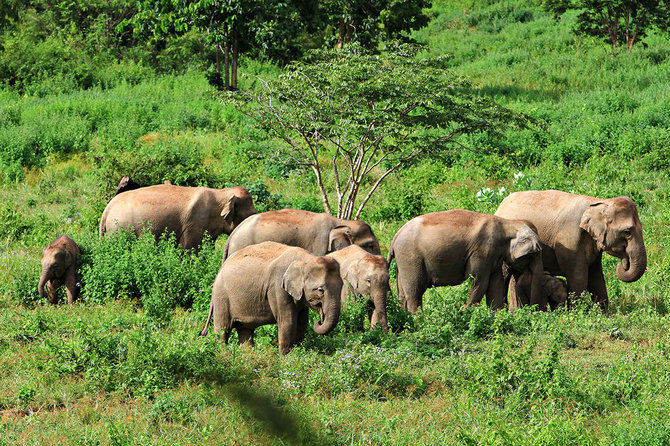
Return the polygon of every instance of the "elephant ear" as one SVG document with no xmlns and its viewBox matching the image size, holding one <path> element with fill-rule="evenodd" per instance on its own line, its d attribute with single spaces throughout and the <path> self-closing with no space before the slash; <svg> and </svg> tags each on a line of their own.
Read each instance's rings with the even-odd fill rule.
<svg viewBox="0 0 670 446">
<path fill-rule="evenodd" d="M 358 281 L 360 272 L 358 262 L 350 266 L 347 271 L 342 273 L 342 279 L 348 282 L 351 286 L 351 288 L 357 291 L 359 285 Z"/>
<path fill-rule="evenodd" d="M 336 251 L 344 248 L 352 244 L 353 244 L 352 235 L 352 231 L 350 227 L 345 225 L 341 225 L 334 228 L 330 231 L 329 235 L 328 248 L 328 252 Z"/>
<path fill-rule="evenodd" d="M 288 267 L 283 276 L 281 286 L 287 293 L 291 295 L 296 303 L 303 299 L 304 295 L 305 278 L 304 280 L 303 270 L 305 266 L 305 262 L 301 261 L 294 261 Z"/>
<path fill-rule="evenodd" d="M 517 232 L 515 237 L 511 240 L 510 247 L 510 256 L 513 261 L 530 254 L 536 253 L 541 251 L 541 244 L 538 235 L 526 225 L 523 225 Z"/>
<path fill-rule="evenodd" d="M 232 195 L 224 206 L 222 211 L 220 215 L 223 217 L 225 221 L 229 223 L 233 222 L 235 216 L 235 212 L 237 197 L 234 195 Z"/>
<path fill-rule="evenodd" d="M 605 248 L 608 222 L 608 205 L 601 202 L 590 204 L 590 206 L 583 212 L 579 227 L 588 232 L 594 240 L 598 249 L 602 252 Z"/>
</svg>

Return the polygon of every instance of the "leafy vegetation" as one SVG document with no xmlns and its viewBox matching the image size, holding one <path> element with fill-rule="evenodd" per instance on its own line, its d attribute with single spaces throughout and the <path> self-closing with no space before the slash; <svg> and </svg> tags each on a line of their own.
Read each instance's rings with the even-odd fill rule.
<svg viewBox="0 0 670 446">
<path fill-rule="evenodd" d="M 558 21 L 535 5 L 517 1 L 433 1 L 428 26 L 408 36 L 426 45 L 419 59 L 440 58 L 451 77 L 468 80 L 467 94 L 541 121 L 546 129 L 504 130 L 498 139 L 486 134 L 464 134 L 459 142 L 473 150 L 459 150 L 448 157 L 414 161 L 391 173 L 362 210 L 386 251 L 397 228 L 419 213 L 455 208 L 493 212 L 502 198 L 517 190 L 552 188 L 603 197 L 629 195 L 638 205 L 650 262 L 642 279 L 627 285 L 614 277 L 617 259 L 604 255 L 603 264 L 611 301 L 608 315 L 593 307 L 589 296 L 578 297 L 575 310 L 541 313 L 525 308 L 511 313 L 478 307 L 460 311 L 469 285 L 428 290 L 418 315 L 406 314 L 391 295 L 388 312 L 391 333 L 359 331 L 367 311 L 363 300 L 349 306 L 333 334 L 318 337 L 311 329 L 302 345 L 284 357 L 277 353 L 275 325 L 259 329 L 254 350 L 219 344 L 216 334 L 198 338 L 206 317 L 211 283 L 219 267 L 223 237 L 196 253 L 177 250 L 170 240 L 124 234 L 98 239 L 99 216 L 123 174 L 147 184 L 171 180 L 174 184 L 248 187 L 261 211 L 289 206 L 323 211 L 315 175 L 300 165 L 280 164 L 257 154 L 281 151 L 284 143 L 212 93 L 207 72 L 214 57 L 194 30 L 166 38 L 163 49 L 135 41 L 130 30 L 117 27 L 125 2 L 29 3 L 17 1 L 0 4 L 0 71 L 5 82 L 0 91 L 0 271 L 4 279 L 0 284 L 0 439 L 9 444 L 557 444 L 666 444 L 670 442 L 670 294 L 670 222 L 668 168 L 670 133 L 670 37 L 654 29 L 629 51 L 614 54 L 595 37 L 574 35 L 577 13 L 569 11 Z M 77 305 L 50 306 L 36 293 L 41 248 L 63 232 L 73 237 L 83 249 L 79 279 L 83 294 Z M 288 72 L 270 63 L 253 60 L 250 53 L 241 58 L 240 88 L 254 92 Z M 337 202 L 335 186 L 325 186 L 330 201 Z M 318 161 L 329 164 L 333 152 L 327 152 Z M 311 36 L 302 49 L 322 38 Z M 327 170 L 324 184 L 335 185 Z"/>
</svg>

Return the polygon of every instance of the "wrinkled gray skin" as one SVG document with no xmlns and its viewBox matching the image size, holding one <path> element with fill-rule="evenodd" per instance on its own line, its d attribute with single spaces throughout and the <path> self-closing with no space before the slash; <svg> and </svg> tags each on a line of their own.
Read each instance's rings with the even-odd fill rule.
<svg viewBox="0 0 670 446">
<path fill-rule="evenodd" d="M 184 249 L 199 248 L 206 230 L 214 240 L 221 234 L 230 234 L 244 219 L 256 213 L 252 198 L 248 191 L 242 187 L 235 187 L 223 189 L 216 189 L 201 187 L 184 187 L 167 184 L 161 184 L 127 191 L 115 196 L 108 204 L 103 213 L 100 224 L 100 236 L 121 228 L 133 227 L 136 234 L 140 234 L 144 226 L 149 223 L 156 237 L 166 231 L 175 233 L 178 244 Z"/>
<path fill-rule="evenodd" d="M 486 214 L 459 209 L 422 215 L 407 222 L 396 234 L 391 245 L 388 261 L 396 257 L 398 294 L 402 305 L 414 314 L 422 303 L 422 297 L 427 288 L 435 286 L 450 286 L 460 284 L 472 275 L 473 282 L 466 306 L 478 304 L 485 294 L 487 303 L 491 308 L 502 309 L 506 304 L 508 282 L 503 275 L 503 261 L 515 270 L 522 271 L 528 269 L 531 273 L 531 302 L 538 305 L 540 309 L 546 309 L 546 302 L 542 302 L 541 281 L 543 271 L 539 238 L 523 221 L 505 219 Z"/>
<path fill-rule="evenodd" d="M 388 333 L 388 326 L 386 310 L 387 298 L 390 290 L 388 264 L 382 256 L 369 253 L 357 245 L 352 245 L 326 255 L 337 260 L 340 265 L 341 276 L 345 284 L 342 288 L 342 304 L 344 309 L 347 302 L 350 289 L 356 296 L 368 296 L 368 313 L 371 331 L 379 324 L 384 333 Z"/>
<path fill-rule="evenodd" d="M 604 310 L 608 305 L 608 296 L 602 268 L 602 253 L 604 252 L 621 259 L 616 269 L 617 277 L 626 283 L 638 280 L 646 270 L 647 260 L 646 250 L 643 239 L 642 227 L 635 204 L 628 196 L 604 199 L 552 190 L 517 192 L 504 199 L 496 212 L 497 216 L 527 220 L 536 226 L 543 248 L 543 267 L 551 274 L 566 277 L 568 292 L 578 295 L 585 291 L 589 291 Z"/>
<path fill-rule="evenodd" d="M 552 275 L 545 271 L 542 280 L 542 287 L 543 297 L 547 302 L 552 310 L 566 304 L 568 295 L 566 283 L 561 279 Z M 527 271 L 516 277 L 510 277 L 509 309 L 530 305 L 531 274 Z"/>
<path fill-rule="evenodd" d="M 43 248 L 43 255 L 41 261 L 41 274 L 38 286 L 38 291 L 41 297 L 46 297 L 51 304 L 56 304 L 58 300 L 58 289 L 61 285 L 65 285 L 67 293 L 68 303 L 71 304 L 78 298 L 78 292 L 76 274 L 77 261 L 80 254 L 80 248 L 71 238 L 66 235 L 61 235 L 49 245 Z"/>
<path fill-rule="evenodd" d="M 339 219 L 326 213 L 316 213 L 308 211 L 292 209 L 282 209 L 258 214 L 244 221 L 230 236 L 225 246 L 224 253 L 224 260 L 233 253 L 244 247 L 266 241 L 273 241 L 305 249 L 315 255 L 322 256 L 353 244 L 360 246 L 367 251 L 376 255 L 381 254 L 378 240 L 367 223 L 361 221 Z"/>
<path fill-rule="evenodd" d="M 223 331 L 222 338 L 226 343 L 233 327 L 237 330 L 240 345 L 247 342 L 253 345 L 253 335 L 255 328 L 263 325 L 278 323 L 279 351 L 284 355 L 303 340 L 307 327 L 310 308 L 318 312 L 321 318 L 312 326 L 317 334 L 326 334 L 336 327 L 340 314 L 342 281 L 340 277 L 339 264 L 332 258 L 315 256 L 303 249 L 272 242 L 265 242 L 239 250 L 223 263 L 213 285 L 210 313 L 205 327 L 201 335 L 206 336 L 212 316 L 215 332 Z"/>
</svg>

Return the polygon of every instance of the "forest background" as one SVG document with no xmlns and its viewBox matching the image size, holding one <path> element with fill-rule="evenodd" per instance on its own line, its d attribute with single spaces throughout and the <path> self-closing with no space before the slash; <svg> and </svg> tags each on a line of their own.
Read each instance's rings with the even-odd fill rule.
<svg viewBox="0 0 670 446">
<path fill-rule="evenodd" d="M 0 443 L 5 444 L 535 444 L 670 444 L 670 296 L 668 288 L 670 273 L 670 39 L 660 20 L 629 48 L 584 27 L 584 9 L 560 8 L 560 3 L 480 0 L 417 2 L 264 2 L 233 2 L 0 1 L 0 292 Z M 169 180 L 179 185 L 247 186 L 261 211 L 291 207 L 323 212 L 324 204 L 313 168 L 270 156 L 285 153 L 285 141 L 243 113 L 226 87 L 254 93 L 296 69 L 296 60 L 308 67 L 324 59 L 312 50 L 371 51 L 386 61 L 398 55 L 398 40 L 423 45 L 413 59 L 419 76 L 421 61 L 431 57 L 474 103 L 492 101 L 527 124 L 514 129 L 505 125 L 459 134 L 457 141 L 424 159 L 411 159 L 386 177 L 359 215 L 371 224 L 386 254 L 393 235 L 408 219 L 423 213 L 458 208 L 492 213 L 507 194 L 519 190 L 551 188 L 601 197 L 628 195 L 639 208 L 649 260 L 647 272 L 637 283 L 623 284 L 613 274 L 617 259 L 605 255 L 603 262 L 611 302 L 608 315 L 593 307 L 588 296 L 577 298 L 575 310 L 544 313 L 529 310 L 493 312 L 482 306 L 460 311 L 469 285 L 428 290 L 423 310 L 413 317 L 397 307 L 395 292 L 389 300 L 390 335 L 359 330 L 366 306 L 361 301 L 347 309 L 334 333 L 320 338 L 311 331 L 303 345 L 284 357 L 277 354 L 275 326 L 258 330 L 256 347 L 251 351 L 196 336 L 204 322 L 225 236 L 196 253 L 181 253 L 167 238 L 156 244 L 148 237 L 97 237 L 101 212 L 124 174 L 145 185 Z M 41 248 L 63 232 L 73 237 L 83 249 L 80 303 L 53 307 L 36 295 Z M 410 62 L 405 80 L 407 89 L 414 88 Z M 336 202 L 336 191 L 326 185 L 326 193 Z"/>
</svg>

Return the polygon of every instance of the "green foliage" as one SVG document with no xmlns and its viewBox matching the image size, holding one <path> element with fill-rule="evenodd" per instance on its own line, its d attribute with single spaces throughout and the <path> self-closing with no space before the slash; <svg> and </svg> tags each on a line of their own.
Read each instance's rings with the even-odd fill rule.
<svg viewBox="0 0 670 446">
<path fill-rule="evenodd" d="M 55 359 L 49 363 L 49 370 L 57 374 L 82 376 L 92 389 L 121 392 L 139 396 L 151 396 L 162 390 L 174 387 L 185 381 L 212 381 L 223 383 L 235 376 L 233 370 L 219 356 L 217 345 L 202 338 L 194 337 L 186 332 L 182 332 L 160 337 L 154 336 L 151 329 L 144 328 L 127 332 L 95 331 L 81 323 L 68 339 L 58 338 L 50 339 L 45 346 L 45 351 Z"/>
<path fill-rule="evenodd" d="M 220 187 L 223 182 L 214 175 L 204 163 L 204 157 L 202 149 L 198 147 L 194 141 L 186 137 L 171 138 L 164 136 L 152 135 L 145 141 L 138 141 L 133 149 L 126 151 L 114 151 L 95 156 L 95 161 L 105 189 L 106 195 L 114 191 L 120 179 L 127 175 L 140 185 L 145 186 L 160 184 L 166 181 L 182 186 L 199 186 Z"/>
<path fill-rule="evenodd" d="M 618 47 L 621 42 L 629 51 L 637 41 L 643 39 L 654 26 L 661 31 L 667 32 L 670 28 L 670 4 L 664 1 L 625 2 L 613 1 L 581 0 L 545 0 L 541 3 L 545 9 L 558 17 L 570 10 L 581 11 L 577 18 L 576 33 L 600 37 L 614 48 Z"/>
<path fill-rule="evenodd" d="M 359 217 L 369 198 L 388 175 L 422 157 L 437 157 L 460 149 L 458 137 L 469 134 L 501 135 L 503 130 L 515 127 L 527 128 L 535 122 L 527 116 L 502 107 L 490 99 L 472 95 L 468 82 L 445 69 L 445 58 L 415 59 L 416 48 L 400 45 L 384 55 L 371 55 L 354 44 L 339 53 L 324 51 L 310 53 L 308 63 L 294 64 L 275 81 L 269 81 L 261 91 L 246 91 L 230 96 L 242 112 L 255 120 L 258 126 L 282 141 L 283 145 L 265 155 L 279 163 L 310 166 L 315 173 L 327 212 L 332 212 L 326 188 L 337 191 L 337 216 L 344 218 Z M 332 162 L 324 165 L 319 161 L 322 156 L 332 157 Z M 357 204 L 359 191 L 368 195 Z M 303 88 L 307 79 L 312 88 Z"/>
<path fill-rule="evenodd" d="M 82 296 L 85 301 L 91 303 L 102 303 L 121 297 L 132 297 L 139 298 L 144 308 L 148 320 L 160 325 L 164 325 L 169 322 L 176 307 L 187 308 L 193 307 L 201 311 L 208 308 L 211 297 L 211 286 L 218 271 L 221 255 L 215 249 L 212 241 L 205 239 L 199 252 L 184 251 L 176 245 L 174 234 L 164 234 L 157 241 L 147 228 L 138 239 L 129 231 L 117 231 L 102 238 L 91 246 L 84 258 L 81 270 Z"/>
</svg>

